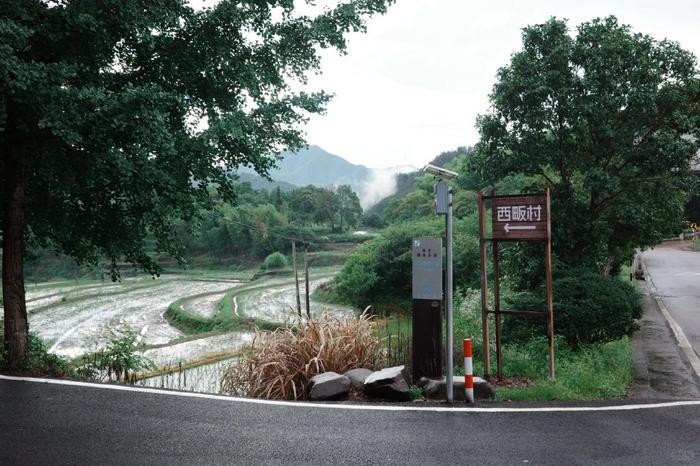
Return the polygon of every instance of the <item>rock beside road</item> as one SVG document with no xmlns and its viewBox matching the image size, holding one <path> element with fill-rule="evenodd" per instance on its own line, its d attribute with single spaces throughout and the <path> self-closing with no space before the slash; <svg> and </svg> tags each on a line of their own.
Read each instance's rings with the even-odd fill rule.
<svg viewBox="0 0 700 466">
<path fill-rule="evenodd" d="M 351 387 L 356 390 L 361 390 L 366 380 L 374 371 L 364 368 L 357 368 L 348 371 L 343 374 L 350 379 Z"/>
<path fill-rule="evenodd" d="M 409 388 L 410 388 L 410 376 L 403 365 L 384 369 L 373 373 L 366 378 L 364 384 L 363 389 L 366 395 L 370 397 L 381 398 L 402 401 L 410 401 L 411 399 Z"/>
<path fill-rule="evenodd" d="M 411 401 L 410 388 L 411 378 L 403 365 L 383 369 L 375 372 L 368 369 L 360 368 L 350 370 L 342 375 L 334 372 L 327 372 L 314 376 L 310 381 L 307 387 L 310 401 L 317 401 L 346 399 L 351 389 L 364 392 L 366 398 L 377 398 L 385 400 L 406 401 Z M 442 400 L 446 399 L 446 378 L 429 378 L 423 377 L 416 384 L 423 389 L 425 399 Z M 495 390 L 487 381 L 479 377 L 474 377 L 474 399 L 486 400 L 495 398 Z M 455 401 L 465 401 L 464 376 L 453 376 L 453 397 Z"/>
<path fill-rule="evenodd" d="M 338 374 L 334 372 L 326 372 L 312 377 L 308 385 L 309 399 L 313 401 L 332 400 L 345 397 L 349 392 L 351 384 L 350 379 L 344 375 Z"/>
</svg>

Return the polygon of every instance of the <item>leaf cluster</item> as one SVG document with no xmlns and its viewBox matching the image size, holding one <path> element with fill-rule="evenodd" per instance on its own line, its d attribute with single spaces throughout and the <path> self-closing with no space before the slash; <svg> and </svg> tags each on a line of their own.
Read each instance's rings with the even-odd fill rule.
<svg viewBox="0 0 700 466">
<path fill-rule="evenodd" d="M 543 24 L 526 27 L 523 31 L 522 50 L 514 53 L 509 64 L 500 69 L 491 96 L 492 111 L 480 116 L 477 123 L 481 137 L 471 164 L 485 182 L 494 184 L 508 176 L 526 175 L 521 190 L 540 191 L 546 186 L 552 189 L 552 212 L 555 252 L 561 261 L 578 265 L 585 264 L 604 271 L 626 259 L 636 247 L 645 247 L 678 230 L 688 190 L 691 162 L 700 148 L 700 75 L 695 57 L 675 43 L 636 33 L 612 16 L 581 24 L 573 37 L 565 21 L 553 18 Z"/>
<path fill-rule="evenodd" d="M 579 272 L 554 280 L 554 312 L 555 334 L 564 338 L 571 348 L 576 349 L 589 344 L 613 341 L 632 334 L 638 327 L 637 320 L 641 318 L 642 308 L 639 294 L 630 284 L 615 277 L 606 276 L 580 269 Z M 546 323 L 540 319 L 509 317 L 504 324 L 504 336 L 509 341 L 527 341 L 535 337 L 546 335 Z M 543 289 L 537 292 L 526 292 L 515 294 L 508 299 L 509 308 L 540 311 L 547 310 Z"/>
<path fill-rule="evenodd" d="M 319 48 L 334 48 L 344 53 L 346 33 L 364 30 L 366 17 L 384 13 L 393 0 L 349 0 L 311 15 L 299 14 L 292 1 L 218 1 L 214 7 L 196 10 L 181 0 L 108 0 L 97 2 L 70 0 L 8 0 L 0 3 L 0 152 L 22 162 L 18 172 L 10 172 L 10 165 L 0 164 L 0 183 L 19 176 L 25 182 L 27 238 L 37 244 L 53 247 L 82 261 L 94 262 L 100 255 L 111 258 L 114 269 L 121 256 L 155 274 L 159 269 L 144 249 L 146 235 L 154 235 L 158 249 L 179 257 L 183 253 L 172 227 L 172 220 L 196 221 L 200 207 L 212 203 L 207 186 L 215 183 L 220 194 L 231 201 L 235 198 L 234 182 L 227 170 L 244 164 L 264 175 L 275 164 L 278 151 L 303 146 L 302 125 L 309 115 L 322 112 L 330 97 L 327 93 L 299 90 L 308 73 L 320 70 Z"/>
</svg>

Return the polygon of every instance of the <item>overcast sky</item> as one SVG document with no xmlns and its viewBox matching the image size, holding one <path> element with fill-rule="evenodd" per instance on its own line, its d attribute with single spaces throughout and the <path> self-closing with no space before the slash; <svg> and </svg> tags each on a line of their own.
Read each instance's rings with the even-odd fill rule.
<svg viewBox="0 0 700 466">
<path fill-rule="evenodd" d="M 522 27 L 543 22 L 552 16 L 568 18 L 571 29 L 583 21 L 612 14 L 635 31 L 679 42 L 682 47 L 700 57 L 700 4 L 699 0 L 588 1 L 548 0 L 509 1 L 429 0 L 398 0 L 386 15 L 370 19 L 368 33 L 351 35 L 347 55 L 324 54 L 323 74 L 312 79 L 313 86 L 336 94 L 325 115 L 313 117 L 307 128 L 307 140 L 354 163 L 375 167 L 409 164 L 421 166 L 441 152 L 461 146 L 474 144 L 479 137 L 474 127 L 475 117 L 488 109 L 488 97 L 498 68 L 507 64 L 512 53 L 520 48 Z"/>
</svg>

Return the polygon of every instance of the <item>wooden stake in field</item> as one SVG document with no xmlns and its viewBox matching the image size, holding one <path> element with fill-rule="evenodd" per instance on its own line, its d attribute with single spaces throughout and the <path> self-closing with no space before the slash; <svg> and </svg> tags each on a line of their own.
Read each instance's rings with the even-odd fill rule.
<svg viewBox="0 0 700 466">
<path fill-rule="evenodd" d="M 292 253 L 294 274 L 295 278 L 296 300 L 296 307 L 299 318 L 301 321 L 302 315 L 300 297 L 300 293 L 298 272 L 296 256 L 296 252 L 295 241 L 292 240 Z"/>
</svg>

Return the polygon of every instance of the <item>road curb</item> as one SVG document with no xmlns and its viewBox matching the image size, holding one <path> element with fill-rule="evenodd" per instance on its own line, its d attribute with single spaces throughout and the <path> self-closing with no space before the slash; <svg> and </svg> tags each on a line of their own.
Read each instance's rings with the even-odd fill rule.
<svg viewBox="0 0 700 466">
<path fill-rule="evenodd" d="M 700 380 L 700 359 L 693 349 L 682 329 L 671 315 L 662 299 L 658 294 L 652 277 L 647 268 L 642 256 L 640 254 L 639 258 L 650 293 L 656 302 L 660 310 L 671 330 L 678 346 L 687 359 L 694 374 L 696 380 Z"/>
</svg>

